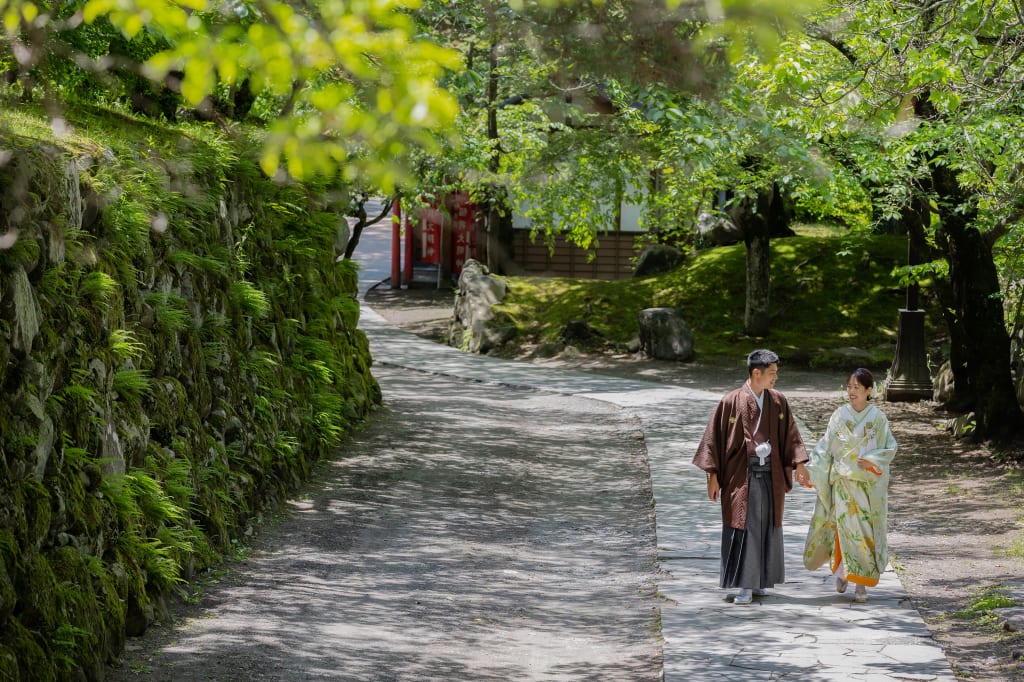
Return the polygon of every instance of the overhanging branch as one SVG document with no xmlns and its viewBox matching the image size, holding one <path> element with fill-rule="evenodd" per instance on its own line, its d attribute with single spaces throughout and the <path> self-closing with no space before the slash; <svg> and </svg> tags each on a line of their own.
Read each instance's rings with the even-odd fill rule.
<svg viewBox="0 0 1024 682">
<path fill-rule="evenodd" d="M 814 22 L 809 21 L 805 23 L 805 33 L 810 37 L 821 40 L 833 47 L 849 61 L 853 65 L 857 65 L 858 61 L 858 57 L 848 45 L 837 37 L 833 32 Z"/>
</svg>

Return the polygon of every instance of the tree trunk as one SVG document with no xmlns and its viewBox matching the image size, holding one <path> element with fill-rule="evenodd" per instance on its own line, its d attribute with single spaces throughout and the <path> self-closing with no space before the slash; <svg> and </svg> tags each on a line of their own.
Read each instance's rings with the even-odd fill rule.
<svg viewBox="0 0 1024 682">
<path fill-rule="evenodd" d="M 368 197 L 361 197 L 357 203 L 357 222 L 353 227 L 343 255 L 343 260 L 347 260 L 351 259 L 360 240 L 363 229 L 367 226 L 375 224 L 381 220 L 390 213 L 394 199 L 388 199 L 383 206 L 382 211 L 375 219 L 369 220 L 365 208 Z"/>
<path fill-rule="evenodd" d="M 950 321 L 951 341 L 950 358 L 955 386 L 950 408 L 975 412 L 977 436 L 1008 440 L 1022 428 L 1022 414 L 1017 400 L 1010 369 L 1010 341 L 1005 324 L 1000 286 L 990 247 L 978 230 L 953 216 L 940 227 L 939 240 L 946 248 L 954 306 L 946 318 Z"/>
<path fill-rule="evenodd" d="M 946 407 L 959 412 L 975 412 L 975 437 L 1005 440 L 1013 437 L 1024 425 L 1012 378 L 1010 341 L 1005 323 L 1000 285 L 991 247 L 984 234 L 973 225 L 978 212 L 976 195 L 961 185 L 955 171 L 947 165 L 932 162 L 930 180 L 940 221 L 934 237 L 949 264 L 949 289 L 944 292 L 944 312 L 950 332 L 950 363 L 954 378 L 954 392 Z M 940 119 L 926 92 L 915 103 L 915 113 L 924 120 Z"/>
<path fill-rule="evenodd" d="M 767 221 L 755 220 L 757 227 L 752 230 L 745 230 L 746 258 L 746 300 L 744 320 L 744 331 L 748 336 L 762 337 L 768 335 L 770 328 L 769 308 L 770 290 L 770 241 L 767 228 Z"/>
<path fill-rule="evenodd" d="M 727 211 L 735 225 L 743 232 L 746 249 L 746 293 L 744 323 L 744 331 L 748 336 L 762 337 L 767 336 L 770 330 L 770 242 L 772 235 L 790 233 L 782 192 L 774 185 L 771 189 L 759 193 L 756 199 L 747 198 L 736 203 Z"/>
<path fill-rule="evenodd" d="M 732 208 L 728 211 L 733 222 L 742 231 L 746 248 L 746 291 L 745 300 L 744 331 L 748 336 L 762 337 L 768 335 L 770 328 L 769 310 L 770 292 L 770 228 L 767 210 L 772 200 L 762 192 L 757 198 L 745 198 L 735 203 Z"/>
<path fill-rule="evenodd" d="M 1024 426 L 1012 379 L 1010 342 L 1005 323 L 1001 290 L 991 248 L 984 235 L 972 225 L 977 213 L 974 198 L 963 189 L 954 171 L 948 167 L 935 165 L 932 172 L 932 185 L 937 194 L 941 223 L 936 234 L 936 242 L 942 247 L 949 266 L 951 305 L 947 306 L 946 317 L 950 332 L 950 361 L 954 379 L 954 392 L 947 406 L 958 412 L 975 412 L 975 437 L 1005 440 L 1013 437 Z"/>
<path fill-rule="evenodd" d="M 491 146 L 489 168 L 492 174 L 496 174 L 500 166 L 499 154 L 500 150 L 497 120 L 498 58 L 498 38 L 492 33 L 489 54 L 489 69 L 487 95 L 487 133 Z M 500 273 L 501 247 L 499 234 L 500 212 L 494 187 L 492 185 L 487 198 L 487 210 L 485 218 L 486 242 L 486 266 L 491 273 Z"/>
</svg>

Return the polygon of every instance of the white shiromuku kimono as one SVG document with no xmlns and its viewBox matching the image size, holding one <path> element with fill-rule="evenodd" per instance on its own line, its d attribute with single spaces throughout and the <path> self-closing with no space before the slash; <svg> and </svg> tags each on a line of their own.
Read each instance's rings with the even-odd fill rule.
<svg viewBox="0 0 1024 682">
<path fill-rule="evenodd" d="M 812 451 L 807 467 L 817 498 L 805 545 L 804 563 L 807 570 L 814 570 L 828 562 L 833 573 L 843 563 L 848 581 L 870 587 L 876 585 L 887 564 L 887 515 L 889 471 L 897 446 L 885 414 L 871 403 L 859 414 L 847 403 L 832 414 L 825 433 Z M 862 469 L 856 462 L 862 458 L 871 463 L 870 469 Z"/>
</svg>

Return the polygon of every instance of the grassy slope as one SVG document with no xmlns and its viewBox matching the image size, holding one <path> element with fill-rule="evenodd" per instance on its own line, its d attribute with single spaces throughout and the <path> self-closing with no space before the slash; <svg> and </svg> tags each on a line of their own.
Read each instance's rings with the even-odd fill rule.
<svg viewBox="0 0 1024 682">
<path fill-rule="evenodd" d="M 671 306 L 681 308 L 694 334 L 697 357 L 738 356 L 761 344 L 771 347 L 790 362 L 805 364 L 828 363 L 826 351 L 852 346 L 871 352 L 882 363 L 893 359 L 899 311 L 905 304 L 905 292 L 891 271 L 906 262 L 906 237 L 836 234 L 819 229 L 804 229 L 796 237 L 771 241 L 771 297 L 772 331 L 766 339 L 753 339 L 743 334 L 745 295 L 745 248 L 742 244 L 705 250 L 690 257 L 683 268 L 641 280 L 605 281 L 529 278 L 510 278 L 510 295 L 500 309 L 514 320 L 524 336 L 539 341 L 556 339 L 565 321 L 584 318 L 615 345 L 623 344 L 637 335 L 636 312 L 646 307 Z M 928 334 L 934 336 L 938 315 L 930 315 Z M 591 316 L 585 316 L 589 301 Z"/>
</svg>

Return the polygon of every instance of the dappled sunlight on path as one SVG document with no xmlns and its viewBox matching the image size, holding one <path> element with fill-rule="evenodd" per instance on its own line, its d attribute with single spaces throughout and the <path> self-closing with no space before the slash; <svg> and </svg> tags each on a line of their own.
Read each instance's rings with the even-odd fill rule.
<svg viewBox="0 0 1024 682">
<path fill-rule="evenodd" d="M 743 383 L 742 368 L 732 378 L 718 370 L 709 378 L 714 390 L 703 390 L 692 372 L 684 387 L 578 369 L 476 356 L 424 340 L 392 327 L 372 310 L 364 306 L 363 328 L 369 333 L 376 363 L 415 368 L 434 375 L 456 376 L 499 386 L 516 386 L 609 402 L 636 416 L 643 429 L 655 502 L 658 554 L 662 572 L 657 591 L 665 598 L 661 609 L 665 679 L 669 682 L 722 679 L 763 680 L 797 676 L 805 680 L 955 680 L 949 665 L 917 612 L 911 607 L 894 571 L 885 572 L 866 605 L 853 605 L 849 595 L 836 595 L 827 571 L 807 572 L 802 565 L 803 543 L 814 502 L 813 492 L 798 487 L 787 498 L 785 526 L 787 582 L 745 608 L 730 603 L 729 592 L 717 588 L 721 520 L 719 506 L 707 500 L 704 475 L 689 464 L 710 415 L 723 392 Z M 787 370 L 778 388 L 788 395 L 811 397 L 835 396 L 838 380 L 817 373 Z M 813 436 L 802 426 L 803 437 L 810 442 Z"/>
<path fill-rule="evenodd" d="M 291 503 L 293 513 L 261 540 L 259 551 L 206 597 L 203 614 L 169 634 L 167 643 L 145 662 L 155 679 L 280 680 L 461 680 L 467 682 L 547 679 L 660 680 L 661 669 L 657 630 L 654 529 L 642 441 L 633 418 L 607 403 L 515 388 L 501 388 L 401 369 L 376 368 L 386 397 L 384 411 L 345 445 L 345 454 L 325 466 L 307 496 Z"/>
</svg>

